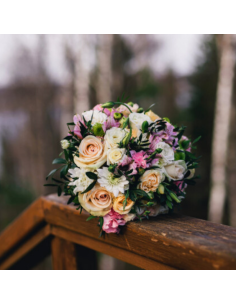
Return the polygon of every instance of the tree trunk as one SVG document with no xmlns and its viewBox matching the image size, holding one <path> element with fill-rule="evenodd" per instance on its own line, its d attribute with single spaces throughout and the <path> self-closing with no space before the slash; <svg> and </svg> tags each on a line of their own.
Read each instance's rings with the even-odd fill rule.
<svg viewBox="0 0 236 305">
<path fill-rule="evenodd" d="M 213 134 L 212 153 L 211 180 L 211 186 L 209 208 L 209 220 L 218 223 L 222 222 L 224 207 L 226 196 L 226 168 L 228 148 L 228 143 L 230 120 L 231 99 L 232 97 L 233 84 L 234 66 L 235 58 L 233 46 L 233 35 L 224 34 L 220 43 L 221 56 L 220 57 L 220 67 L 217 91 L 214 126 Z"/>
<path fill-rule="evenodd" d="M 111 94 L 112 72 L 112 51 L 113 35 L 108 34 L 110 35 L 99 35 L 98 42 L 98 55 L 97 53 L 98 61 L 98 74 L 97 93 L 98 103 L 103 103 L 107 102 L 112 99 L 111 98 Z"/>
</svg>

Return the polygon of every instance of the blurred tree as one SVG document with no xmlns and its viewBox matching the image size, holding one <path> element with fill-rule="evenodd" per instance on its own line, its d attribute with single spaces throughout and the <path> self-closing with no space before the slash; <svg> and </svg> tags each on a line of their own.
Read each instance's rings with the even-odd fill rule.
<svg viewBox="0 0 236 305">
<path fill-rule="evenodd" d="M 108 34 L 110 35 L 98 35 L 97 56 L 98 73 L 97 82 L 97 99 L 99 104 L 101 104 L 111 100 L 111 96 L 112 74 L 112 55 L 113 35 Z"/>
<path fill-rule="evenodd" d="M 221 223 L 223 216 L 224 206 L 226 198 L 226 169 L 228 148 L 228 144 L 230 121 L 231 102 L 233 89 L 234 65 L 235 61 L 235 57 L 233 45 L 234 40 L 233 35 L 225 34 L 221 36 L 217 36 L 219 41 L 220 65 L 219 76 L 217 88 L 217 93 L 215 111 L 214 125 L 212 149 L 211 185 L 209 207 L 209 219 L 214 222 Z"/>
<path fill-rule="evenodd" d="M 197 146 L 197 154 L 202 157 L 200 161 L 200 166 L 196 173 L 202 177 L 198 182 L 197 187 L 190 187 L 187 193 L 186 199 L 183 203 L 183 211 L 188 215 L 205 219 L 208 217 L 208 208 L 210 184 L 211 152 L 214 112 L 215 107 L 218 73 L 219 66 L 218 63 L 218 55 L 215 36 L 211 35 L 207 35 L 204 40 L 201 49 L 201 55 L 198 60 L 195 70 L 188 78 L 191 88 L 191 95 L 189 107 L 181 111 L 181 121 L 188 126 L 188 134 L 194 139 L 201 135 L 202 137 Z"/>
</svg>

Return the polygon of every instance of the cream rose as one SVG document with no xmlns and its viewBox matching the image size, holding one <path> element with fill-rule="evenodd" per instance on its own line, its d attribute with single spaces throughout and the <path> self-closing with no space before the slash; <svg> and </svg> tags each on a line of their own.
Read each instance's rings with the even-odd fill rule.
<svg viewBox="0 0 236 305">
<path fill-rule="evenodd" d="M 78 149 L 79 155 L 79 157 L 75 156 L 74 157 L 74 162 L 78 167 L 82 168 L 95 169 L 99 168 L 106 162 L 107 156 L 107 148 L 105 144 L 106 143 L 103 143 L 101 139 L 91 135 L 89 135 L 82 140 Z"/>
<path fill-rule="evenodd" d="M 160 120 L 161 119 L 158 115 L 153 112 L 154 111 L 149 110 L 149 111 L 145 113 L 148 117 L 149 116 L 152 121 Z"/>
<path fill-rule="evenodd" d="M 107 119 L 108 118 L 106 114 L 97 110 L 92 110 L 84 112 L 83 111 L 82 115 L 85 119 L 87 122 L 91 120 L 92 119 L 92 125 L 96 125 L 94 124 L 99 123 L 103 124 Z M 91 118 L 93 117 L 93 119 Z"/>
<path fill-rule="evenodd" d="M 149 124 L 152 123 L 152 122 L 149 116 L 148 116 L 143 113 L 131 113 L 129 116 L 129 120 L 131 128 L 134 130 L 141 130 L 142 126 L 142 123 L 145 121 L 147 121 Z"/>
<path fill-rule="evenodd" d="M 170 145 L 166 144 L 168 143 L 162 142 L 158 142 L 155 148 L 155 149 L 160 148 L 162 149 L 162 152 L 160 154 L 164 160 L 164 162 L 169 162 L 174 160 L 174 152 Z"/>
<path fill-rule="evenodd" d="M 172 180 L 181 180 L 183 179 L 186 172 L 187 168 L 185 161 L 181 160 L 177 160 L 179 161 L 174 161 L 174 162 L 164 167 L 165 173 L 168 178 Z"/>
<path fill-rule="evenodd" d="M 129 198 L 127 199 L 127 203 L 125 208 L 124 210 L 123 205 L 125 198 L 125 194 L 124 196 L 121 192 L 118 196 L 119 197 L 114 198 L 113 207 L 114 211 L 118 213 L 124 215 L 122 214 L 127 214 L 129 213 L 131 209 L 134 204 L 134 202 Z"/>
<path fill-rule="evenodd" d="M 117 163 L 122 160 L 123 157 L 126 151 L 126 149 L 124 148 L 110 148 L 112 149 L 108 149 L 107 154 L 107 163 L 108 165 Z"/>
<path fill-rule="evenodd" d="M 126 135 L 127 131 L 124 130 L 120 128 L 114 127 L 110 128 L 112 129 L 107 130 L 104 138 L 105 138 L 108 148 L 113 148 L 118 147 L 119 144 L 123 139 Z"/>
<path fill-rule="evenodd" d="M 138 186 L 138 188 L 145 191 L 145 192 L 156 191 L 159 185 L 165 178 L 165 177 L 162 171 L 157 169 L 152 169 L 154 170 L 147 170 L 140 178 L 140 182 Z"/>
<path fill-rule="evenodd" d="M 112 208 L 113 198 L 114 198 L 113 194 L 109 192 L 103 187 L 102 187 L 98 184 L 96 184 L 94 188 L 90 191 L 84 194 L 79 193 L 79 201 L 82 207 L 93 216 L 103 216 L 110 212 L 111 208 Z"/>
</svg>

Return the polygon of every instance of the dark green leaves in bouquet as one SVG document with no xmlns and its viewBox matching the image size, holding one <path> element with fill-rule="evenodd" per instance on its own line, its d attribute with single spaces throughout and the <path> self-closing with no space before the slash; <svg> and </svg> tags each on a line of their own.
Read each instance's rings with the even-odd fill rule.
<svg viewBox="0 0 236 305">
<path fill-rule="evenodd" d="M 48 175 L 46 178 L 47 181 L 48 179 L 51 175 L 55 174 L 58 169 L 53 169 Z"/>
<path fill-rule="evenodd" d="M 92 219 L 96 218 L 96 216 L 91 215 L 85 220 L 88 221 Z"/>
<path fill-rule="evenodd" d="M 66 164 L 67 163 L 65 159 L 61 158 L 57 158 L 53 160 L 52 164 Z"/>
<path fill-rule="evenodd" d="M 86 172 L 87 177 L 93 180 L 97 180 L 97 175 L 95 173 L 91 172 Z"/>
<path fill-rule="evenodd" d="M 67 173 L 69 168 L 69 165 L 67 165 L 63 167 L 60 172 L 60 176 L 61 178 L 66 176 Z"/>
<path fill-rule="evenodd" d="M 89 192 L 95 185 L 97 181 L 96 180 L 92 182 L 86 189 L 86 190 L 81 193 L 82 194 Z"/>
</svg>

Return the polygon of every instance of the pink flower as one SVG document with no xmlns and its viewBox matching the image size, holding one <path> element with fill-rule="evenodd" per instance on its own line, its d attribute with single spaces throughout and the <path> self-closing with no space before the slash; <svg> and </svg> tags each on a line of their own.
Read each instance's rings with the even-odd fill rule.
<svg viewBox="0 0 236 305">
<path fill-rule="evenodd" d="M 187 187 L 187 184 L 184 183 L 184 181 L 175 181 L 174 184 L 178 187 L 180 191 L 184 191 Z"/>
<path fill-rule="evenodd" d="M 103 104 L 98 104 L 92 109 L 95 110 L 102 111 L 103 109 L 101 105 Z"/>
<path fill-rule="evenodd" d="M 181 141 L 188 141 L 189 139 L 185 136 L 184 135 L 181 137 Z M 189 146 L 186 150 L 186 151 L 191 152 L 191 143 L 190 141 Z"/>
<path fill-rule="evenodd" d="M 132 158 L 126 155 L 124 155 L 122 159 L 119 163 L 118 165 L 122 167 L 129 165 L 132 161 Z"/>
<path fill-rule="evenodd" d="M 137 170 L 137 164 L 134 162 L 130 164 L 128 170 L 131 170 L 132 168 L 132 171 L 130 175 L 134 175 L 138 173 Z"/>
<path fill-rule="evenodd" d="M 148 157 L 144 151 L 136 152 L 133 150 L 131 151 L 130 152 L 130 153 L 133 159 L 137 166 L 138 167 L 146 168 L 147 166 L 146 160 L 144 160 Z"/>
<path fill-rule="evenodd" d="M 157 146 L 157 145 L 161 140 L 161 138 L 157 136 L 151 135 L 150 134 L 149 143 L 150 141 L 149 152 L 152 153 L 156 150 Z"/>
<path fill-rule="evenodd" d="M 80 124 L 83 124 L 86 128 L 86 126 L 83 121 L 80 115 L 76 114 L 78 115 L 74 115 L 73 120 L 75 124 L 74 131 L 74 133 L 78 138 L 82 139 Z"/>
<path fill-rule="evenodd" d="M 106 131 L 107 130 L 113 127 L 119 127 L 120 125 L 120 123 L 114 119 L 113 115 L 115 112 L 115 111 L 113 108 L 111 113 L 109 110 L 105 109 L 106 110 L 109 112 L 109 115 L 106 113 L 108 116 L 108 117 L 107 121 L 103 124 L 103 129 L 105 133 Z"/>
<path fill-rule="evenodd" d="M 107 233 L 119 233 L 120 229 L 119 226 L 124 226 L 126 222 L 122 217 L 123 216 L 117 213 L 112 209 L 108 214 L 103 217 L 103 224 L 102 229 Z"/>
<path fill-rule="evenodd" d="M 168 122 L 167 121 L 165 130 L 162 130 L 162 131 L 155 134 L 156 135 L 161 139 L 165 141 L 168 144 L 173 145 L 173 149 L 176 146 L 178 146 L 178 139 L 176 138 L 177 134 L 174 130 L 175 127 Z M 174 140 L 174 145 L 173 143 Z"/>
</svg>

